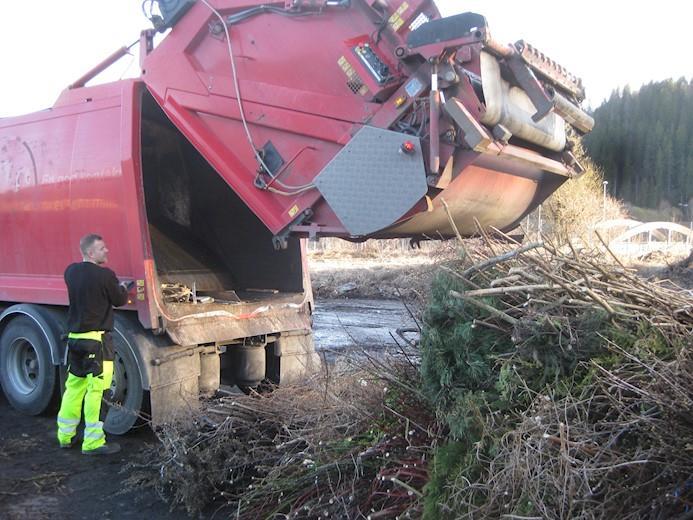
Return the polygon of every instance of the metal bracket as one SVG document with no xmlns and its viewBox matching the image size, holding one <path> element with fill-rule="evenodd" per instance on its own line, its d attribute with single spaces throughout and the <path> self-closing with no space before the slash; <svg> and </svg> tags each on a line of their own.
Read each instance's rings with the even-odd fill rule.
<svg viewBox="0 0 693 520">
<path fill-rule="evenodd" d="M 306 220 L 312 217 L 314 212 L 309 208 L 303 211 L 298 217 L 281 232 L 271 238 L 273 246 L 276 251 L 282 250 L 286 250 L 288 246 L 288 239 L 292 231 L 294 226 L 302 224 Z"/>
<path fill-rule="evenodd" d="M 157 357 L 151 360 L 151 366 L 159 366 L 175 360 L 200 354 L 210 354 L 219 352 L 216 345 L 210 345 L 208 346 L 200 346 L 165 356 L 161 357 Z"/>
<path fill-rule="evenodd" d="M 407 46 L 411 49 L 416 49 L 427 45 L 453 42 L 470 34 L 475 31 L 480 31 L 486 29 L 487 25 L 486 19 L 481 15 L 471 12 L 467 12 L 456 15 L 430 21 L 422 25 L 410 33 L 407 38 Z"/>
<path fill-rule="evenodd" d="M 506 57 L 506 63 L 518 83 L 527 94 L 535 107 L 537 111 L 532 117 L 535 122 L 539 121 L 552 111 L 554 107 L 554 103 L 530 69 L 519 54 L 513 52 L 510 56 Z"/>
</svg>

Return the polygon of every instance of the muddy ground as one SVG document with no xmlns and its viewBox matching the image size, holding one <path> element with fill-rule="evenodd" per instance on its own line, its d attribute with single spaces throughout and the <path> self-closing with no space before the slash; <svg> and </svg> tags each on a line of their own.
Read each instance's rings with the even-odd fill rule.
<svg viewBox="0 0 693 520">
<path fill-rule="evenodd" d="M 126 436 L 115 438 L 123 448 L 120 453 L 107 457 L 83 457 L 79 448 L 60 449 L 55 438 L 55 419 L 53 415 L 30 417 L 22 415 L 11 408 L 2 394 L 0 394 L 0 518 L 4 520 L 37 520 L 62 518 L 69 519 L 138 519 L 189 518 L 183 512 L 169 512 L 168 505 L 154 495 L 131 490 L 125 492 L 123 483 L 129 474 L 124 469 L 128 461 L 147 444 L 157 440 L 149 428 L 142 428 Z"/>
<path fill-rule="evenodd" d="M 451 265 L 455 256 L 449 253 L 437 255 L 414 252 L 409 254 L 391 254 L 382 256 L 356 255 L 341 254 L 337 255 L 314 253 L 309 256 L 313 292 L 317 298 L 403 299 L 407 301 L 425 302 L 432 280 L 442 265 Z"/>
</svg>

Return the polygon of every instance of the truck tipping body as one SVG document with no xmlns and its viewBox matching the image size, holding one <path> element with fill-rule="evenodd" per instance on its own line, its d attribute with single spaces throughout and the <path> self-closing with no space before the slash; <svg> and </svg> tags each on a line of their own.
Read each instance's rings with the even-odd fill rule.
<svg viewBox="0 0 693 520">
<path fill-rule="evenodd" d="M 156 27 L 171 32 L 155 47 L 153 29 L 141 33 L 141 78 L 86 87 L 92 76 L 123 53 L 123 49 L 65 89 L 51 110 L 0 121 L 0 226 L 4 253 L 0 257 L 0 381 L 13 406 L 39 414 L 59 385 L 51 372 L 64 356 L 60 338 L 68 295 L 61 276 L 66 265 L 78 259 L 76 244 L 85 233 L 99 231 L 112 247 L 110 266 L 123 278 L 136 281 L 127 309 L 118 314 L 115 336 L 119 355 L 112 399 L 123 405 L 105 426 L 120 434 L 131 427 L 147 391 L 155 423 L 181 407 L 181 397 L 216 391 L 224 383 L 251 387 L 266 379 L 279 383 L 294 380 L 317 366 L 310 330 L 313 303 L 302 239 L 332 235 L 352 240 L 395 237 L 446 238 L 453 235 L 448 210 L 461 234 L 474 234 L 476 223 L 509 230 L 580 168 L 570 152 L 569 125 L 578 133 L 590 131 L 592 120 L 577 106 L 584 96 L 580 81 L 528 44 L 500 45 L 492 39 L 484 18 L 471 12 L 443 19 L 431 0 L 290 0 L 270 3 L 253 0 L 159 1 L 161 16 L 153 17 Z"/>
<path fill-rule="evenodd" d="M 178 2 L 185 15 L 176 20 L 168 37 L 144 59 L 144 82 L 164 111 L 281 243 L 286 235 L 335 236 L 354 239 L 394 237 L 450 237 L 453 232 L 441 204 L 445 199 L 462 234 L 474 233 L 474 217 L 483 225 L 509 230 L 567 179 L 580 171 L 571 155 L 565 129 L 567 121 L 581 132 L 590 131 L 591 119 L 576 106 L 584 95 L 580 81 L 528 44 L 502 45 L 492 39 L 484 17 L 470 12 L 442 19 L 432 0 L 355 0 L 351 2 L 292 1 L 267 3 L 247 0 L 226 0 L 209 4 Z"/>
</svg>

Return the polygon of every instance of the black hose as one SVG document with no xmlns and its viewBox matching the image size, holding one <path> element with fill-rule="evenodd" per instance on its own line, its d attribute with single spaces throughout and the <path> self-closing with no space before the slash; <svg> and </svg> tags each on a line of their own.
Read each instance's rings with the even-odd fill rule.
<svg viewBox="0 0 693 520">
<path fill-rule="evenodd" d="M 280 8 L 268 5 L 261 5 L 230 15 L 226 20 L 228 25 L 236 24 L 250 18 L 261 14 L 270 13 L 277 14 L 288 17 L 300 17 L 311 16 L 320 14 L 320 11 L 294 11 Z"/>
</svg>

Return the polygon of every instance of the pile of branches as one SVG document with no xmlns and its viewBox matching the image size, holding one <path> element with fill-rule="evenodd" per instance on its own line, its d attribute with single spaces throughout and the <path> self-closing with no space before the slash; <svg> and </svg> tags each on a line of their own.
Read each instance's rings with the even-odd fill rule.
<svg viewBox="0 0 693 520">
<path fill-rule="evenodd" d="M 424 389 L 449 427 L 451 448 L 441 454 L 457 452 L 456 463 L 447 465 L 445 476 L 430 487 L 427 498 L 429 515 L 475 518 L 670 518 L 693 510 L 693 300 L 688 292 L 644 281 L 607 251 L 579 251 L 569 244 L 561 249 L 547 242 L 509 245 L 486 238 L 486 248 L 471 251 L 460 268 L 449 270 L 436 281 L 422 336 Z"/>
<path fill-rule="evenodd" d="M 618 327 L 622 328 L 645 322 L 662 331 L 664 340 L 672 341 L 688 337 L 693 333 L 693 305 L 689 294 L 640 279 L 636 273 L 619 262 L 615 256 L 616 264 L 605 262 L 604 253 L 598 250 L 577 251 L 569 243 L 569 249 L 561 250 L 546 243 L 540 242 L 528 244 L 501 255 L 484 259 L 461 272 L 454 272 L 470 289 L 463 294 L 451 290 L 451 295 L 490 313 L 496 324 L 489 327 L 500 326 L 506 330 L 520 333 L 516 340 L 521 343 L 524 327 L 534 328 L 538 317 L 543 321 L 546 316 L 554 316 L 563 322 L 588 311 L 600 311 Z M 499 305 L 494 307 L 482 302 L 480 298 L 499 297 Z M 556 331 L 559 345 L 563 344 L 562 339 L 575 340 L 564 335 L 571 332 L 569 327 L 563 332 Z M 491 243 L 489 252 L 495 250 Z"/>
<path fill-rule="evenodd" d="M 279 387 L 267 394 L 233 395 L 211 400 L 191 423 L 181 422 L 164 426 L 156 432 L 161 443 L 143 455 L 148 464 L 139 464 L 129 480 L 130 486 L 153 486 L 172 507 L 185 507 L 190 514 L 222 510 L 236 518 L 368 518 L 418 517 L 423 487 L 428 479 L 428 455 L 437 439 L 433 418 L 426 410 L 416 389 L 416 373 L 412 365 L 389 367 L 371 358 L 370 370 L 345 369 L 329 374 L 320 374 L 303 384 Z"/>
<path fill-rule="evenodd" d="M 497 518 L 511 512 L 547 519 L 600 518 L 638 519 L 693 518 L 693 358 L 689 349 L 673 362 L 644 361 L 634 356 L 610 371 L 596 361 L 592 363 L 597 370 L 591 387 L 585 386 L 556 399 L 548 395 L 537 395 L 528 410 L 517 415 L 517 425 L 500 439 L 496 456 L 488 462 L 487 479 L 471 487 L 459 479 L 453 485 L 456 505 L 469 512 L 471 518 Z M 627 354 L 613 344 L 612 354 L 618 356 Z"/>
<path fill-rule="evenodd" d="M 231 395 L 209 401 L 192 420 L 165 425 L 156 432 L 160 440 L 130 478 L 131 485 L 152 487 L 174 507 L 183 506 L 192 514 L 219 510 L 236 518 L 461 518 L 588 519 L 693 518 L 693 297 L 670 284 L 646 282 L 604 248 L 598 251 L 538 242 L 524 245 L 492 239 L 481 231 L 482 245 L 464 251 L 460 266 L 444 270 L 433 285 L 421 336 L 421 359 L 377 360 L 363 352 L 369 366 L 348 366 L 315 376 L 301 385 L 282 386 L 267 394 Z"/>
</svg>

